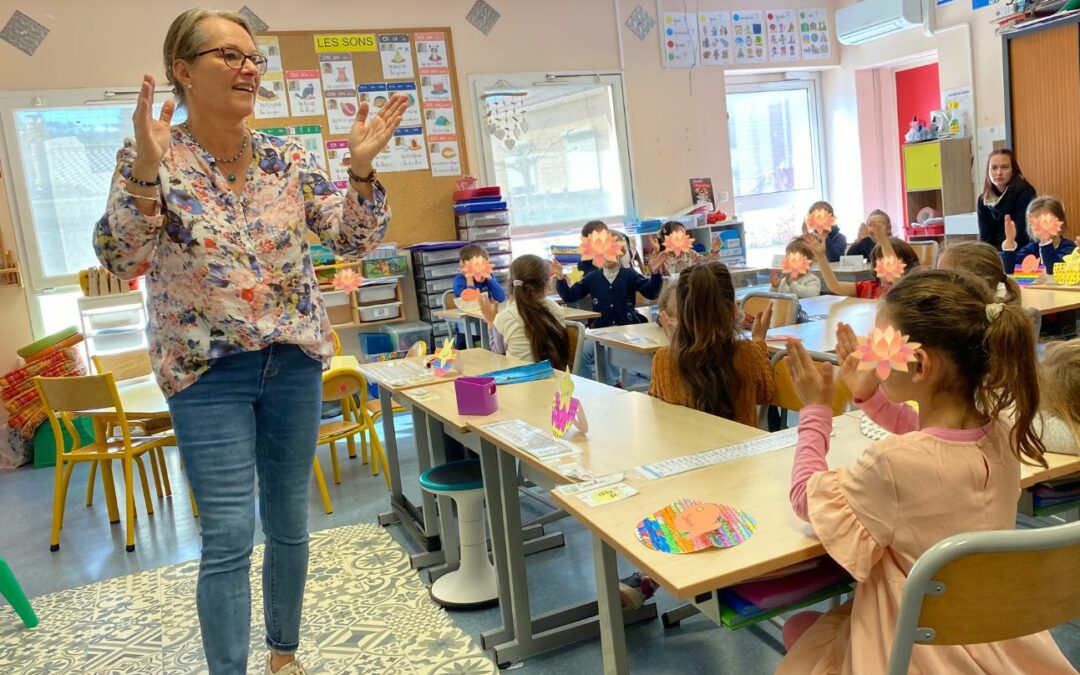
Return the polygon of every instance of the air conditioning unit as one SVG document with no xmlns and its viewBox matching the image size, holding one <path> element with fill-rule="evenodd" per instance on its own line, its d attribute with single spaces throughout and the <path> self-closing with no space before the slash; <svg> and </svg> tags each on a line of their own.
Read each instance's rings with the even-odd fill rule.
<svg viewBox="0 0 1080 675">
<path fill-rule="evenodd" d="M 922 23 L 922 0 L 863 0 L 853 5 L 835 11 L 835 23 L 838 41 L 845 45 L 858 45 L 882 38 L 892 34 L 918 26 Z"/>
</svg>

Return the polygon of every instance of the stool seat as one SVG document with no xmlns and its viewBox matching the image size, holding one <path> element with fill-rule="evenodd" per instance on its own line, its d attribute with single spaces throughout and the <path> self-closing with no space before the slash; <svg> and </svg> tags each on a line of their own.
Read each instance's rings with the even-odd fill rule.
<svg viewBox="0 0 1080 675">
<path fill-rule="evenodd" d="M 423 488 L 434 493 L 445 493 L 478 490 L 483 488 L 481 465 L 480 460 L 466 459 L 442 464 L 427 470 L 420 476 L 419 481 Z"/>
</svg>

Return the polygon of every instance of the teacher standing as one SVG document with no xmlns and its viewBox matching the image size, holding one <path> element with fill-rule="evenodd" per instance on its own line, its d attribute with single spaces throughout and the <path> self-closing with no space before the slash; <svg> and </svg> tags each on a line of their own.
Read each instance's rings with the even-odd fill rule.
<svg viewBox="0 0 1080 675">
<path fill-rule="evenodd" d="M 983 190 L 977 200 L 979 240 L 990 244 L 1000 251 L 1005 238 L 1005 221 L 1009 218 L 1016 226 L 1016 245 L 1021 248 L 1029 243 L 1026 221 L 1026 211 L 1029 204 L 1036 196 L 1036 190 L 1024 177 L 1011 149 L 996 149 L 988 157 Z"/>
<path fill-rule="evenodd" d="M 372 250 L 386 233 L 391 211 L 371 164 L 399 124 L 408 99 L 396 95 L 369 121 L 367 104 L 361 104 L 348 138 L 351 160 L 349 188 L 341 194 L 301 143 L 251 130 L 246 127 L 268 61 L 255 47 L 254 34 L 243 16 L 229 11 L 193 9 L 178 15 L 168 30 L 163 49 L 166 76 L 188 117 L 179 127 L 170 124 L 176 104 L 166 101 L 157 120 L 152 117 L 154 78 L 146 74 L 133 117 L 135 136 L 121 148 L 105 214 L 95 227 L 94 248 L 103 265 L 125 280 L 146 274 L 150 314 L 150 352 L 157 380 L 166 396 L 184 466 L 200 510 L 202 549 L 196 604 L 208 669 L 213 675 L 245 674 L 249 648 L 250 604 L 249 572 L 255 525 L 257 476 L 258 510 L 266 542 L 262 573 L 268 673 L 304 674 L 294 655 L 298 646 L 308 555 L 307 509 L 309 484 L 321 408 L 321 370 L 333 353 L 331 330 L 305 239 L 309 230 L 339 255 L 360 256 Z"/>
</svg>

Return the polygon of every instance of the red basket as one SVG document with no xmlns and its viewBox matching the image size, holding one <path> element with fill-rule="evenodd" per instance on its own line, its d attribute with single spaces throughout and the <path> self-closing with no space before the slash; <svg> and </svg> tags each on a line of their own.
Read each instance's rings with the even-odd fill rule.
<svg viewBox="0 0 1080 675">
<path fill-rule="evenodd" d="M 472 190 L 475 186 L 477 182 L 477 178 L 470 176 L 464 176 L 456 180 L 456 191 L 461 192 Z"/>
<path fill-rule="evenodd" d="M 929 225 L 921 225 L 911 224 L 904 227 L 906 238 L 926 236 L 935 236 L 944 235 L 944 223 Z"/>
</svg>

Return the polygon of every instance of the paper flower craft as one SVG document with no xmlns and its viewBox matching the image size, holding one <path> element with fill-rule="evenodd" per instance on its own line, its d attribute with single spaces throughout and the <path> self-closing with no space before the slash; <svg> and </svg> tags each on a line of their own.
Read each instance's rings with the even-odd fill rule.
<svg viewBox="0 0 1080 675">
<path fill-rule="evenodd" d="M 478 301 L 481 295 L 480 291 L 475 288 L 465 288 L 460 295 L 460 300 L 467 303 Z"/>
<path fill-rule="evenodd" d="M 568 368 L 560 382 L 559 387 L 554 393 L 551 411 L 551 426 L 553 435 L 557 438 L 562 438 L 573 425 L 583 432 L 587 432 L 588 427 L 583 408 L 579 400 L 573 397 L 574 385 Z"/>
<path fill-rule="evenodd" d="M 876 327 L 868 338 L 858 338 L 859 345 L 856 351 L 859 361 L 858 370 L 875 370 L 879 379 L 886 380 L 893 369 L 902 372 L 907 371 L 908 364 L 916 360 L 915 351 L 921 347 L 920 343 L 910 342 L 908 338 L 890 325 L 883 329 Z"/>
<path fill-rule="evenodd" d="M 336 272 L 333 279 L 333 286 L 336 290 L 348 293 L 356 291 L 361 286 L 362 277 L 349 267 Z"/>
<path fill-rule="evenodd" d="M 665 239 L 664 245 L 664 249 L 677 257 L 684 255 L 690 252 L 692 248 L 692 241 L 685 231 L 677 230 Z"/>
<path fill-rule="evenodd" d="M 465 262 L 463 274 L 468 280 L 470 278 L 476 282 L 481 282 L 491 278 L 494 267 L 490 260 L 480 255 L 471 258 Z"/>
<path fill-rule="evenodd" d="M 623 252 L 623 243 L 606 230 L 599 230 L 591 233 L 589 237 L 583 237 L 581 244 L 581 260 L 592 261 L 595 266 L 602 266 L 605 262 L 618 260 Z"/>
<path fill-rule="evenodd" d="M 1029 274 L 1037 272 L 1040 266 L 1040 259 L 1034 255 L 1027 255 L 1022 261 L 1020 268 L 1021 273 Z"/>
<path fill-rule="evenodd" d="M 879 280 L 883 283 L 893 284 L 902 277 L 906 268 L 906 264 L 895 256 L 885 256 L 878 260 L 875 266 L 875 272 Z"/>
<path fill-rule="evenodd" d="M 812 261 L 804 255 L 796 251 L 793 251 L 785 256 L 781 262 L 781 269 L 783 273 L 789 275 L 793 280 L 808 272 Z"/>
<path fill-rule="evenodd" d="M 584 276 L 584 272 L 581 270 L 575 268 L 575 269 L 565 275 L 568 283 L 572 286 L 580 281 Z"/>
<path fill-rule="evenodd" d="M 832 228 L 835 223 L 835 216 L 829 213 L 826 209 L 819 208 L 810 212 L 807 217 L 806 222 L 808 230 L 814 232 L 820 236 L 826 234 Z"/>
<path fill-rule="evenodd" d="M 1036 216 L 1031 217 L 1029 221 L 1032 233 L 1039 242 L 1045 242 L 1049 241 L 1060 233 L 1062 226 L 1062 222 L 1055 216 L 1051 213 L 1044 212 Z"/>
<path fill-rule="evenodd" d="M 674 501 L 637 524 L 637 537 L 642 544 L 653 550 L 675 554 L 690 553 L 711 548 L 727 548 L 741 543 L 750 537 L 756 529 L 756 521 L 749 515 L 729 506 L 685 498 Z"/>
<path fill-rule="evenodd" d="M 441 348 L 432 362 L 432 370 L 436 376 L 444 376 L 452 371 L 454 360 L 457 354 L 456 350 L 453 349 L 451 339 L 445 339 Z"/>
</svg>

